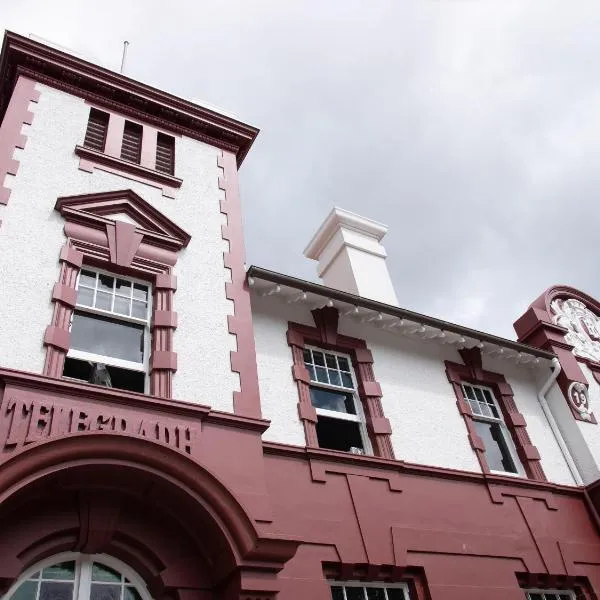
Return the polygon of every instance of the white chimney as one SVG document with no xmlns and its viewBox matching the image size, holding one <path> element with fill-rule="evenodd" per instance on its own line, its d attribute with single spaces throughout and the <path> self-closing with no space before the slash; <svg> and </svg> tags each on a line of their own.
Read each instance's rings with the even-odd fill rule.
<svg viewBox="0 0 600 600">
<path fill-rule="evenodd" d="M 387 226 L 348 211 L 335 207 L 329 214 L 304 251 L 306 257 L 318 261 L 318 275 L 326 286 L 334 288 L 392 305 L 398 305 L 397 299 L 385 261 L 387 254 L 380 242 L 387 232 Z"/>
</svg>

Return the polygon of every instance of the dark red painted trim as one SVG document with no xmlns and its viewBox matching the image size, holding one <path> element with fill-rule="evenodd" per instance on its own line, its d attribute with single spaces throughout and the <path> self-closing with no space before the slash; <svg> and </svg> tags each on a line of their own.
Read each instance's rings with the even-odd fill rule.
<svg viewBox="0 0 600 600">
<path fill-rule="evenodd" d="M 549 498 L 553 493 L 570 494 L 581 496 L 583 488 L 524 478 L 516 478 L 499 474 L 457 470 L 413 463 L 395 459 L 387 459 L 375 456 L 361 455 L 353 455 L 343 452 L 317 448 L 303 447 L 273 442 L 263 442 L 263 447 L 266 454 L 291 458 L 299 458 L 313 464 L 313 472 L 325 472 L 317 465 L 325 463 L 327 472 L 361 473 L 365 468 L 381 472 L 385 470 L 432 478 L 461 481 L 465 483 L 480 483 L 492 489 L 495 503 L 503 503 L 502 496 L 520 496 L 541 499 Z"/>
<path fill-rule="evenodd" d="M 131 189 L 72 196 L 59 197 L 54 208 L 66 219 L 76 221 L 104 223 L 108 222 L 113 223 L 112 219 L 103 220 L 105 215 L 117 213 L 125 213 L 133 220 L 140 224 L 145 242 L 171 249 L 179 249 L 188 245 L 191 236 L 132 190 Z"/>
<path fill-rule="evenodd" d="M 21 75 L 16 82 L 0 127 L 0 204 L 7 204 L 10 196 L 11 190 L 5 186 L 6 175 L 16 175 L 19 167 L 19 162 L 12 157 L 16 148 L 24 149 L 27 141 L 27 136 L 21 132 L 24 124 L 32 125 L 34 114 L 28 109 L 31 102 L 38 103 L 41 93 L 35 89 L 35 81 Z"/>
<path fill-rule="evenodd" d="M 174 309 L 174 295 L 177 285 L 171 270 L 177 259 L 177 251 L 189 244 L 190 236 L 131 190 L 118 191 L 58 198 L 55 207 L 66 220 L 65 229 L 68 241 L 61 255 L 62 267 L 59 281 L 53 291 L 54 313 L 53 320 L 44 337 L 47 353 L 44 375 L 61 378 L 69 345 L 69 331 L 76 293 L 76 281 L 83 259 L 93 265 L 110 268 L 122 273 L 151 280 L 153 284 L 153 315 L 151 321 L 152 341 L 150 383 L 151 394 L 166 398 L 172 397 L 173 374 L 177 369 L 177 355 L 173 348 L 174 332 L 178 317 Z M 124 212 L 142 226 L 112 220 L 109 215 Z"/>
<path fill-rule="evenodd" d="M 148 583 L 151 594 L 157 598 L 200 596 L 202 589 L 222 588 L 222 598 L 273 598 L 279 589 L 276 575 L 296 551 L 299 542 L 259 533 L 245 508 L 226 485 L 203 464 L 156 443 L 122 434 L 96 432 L 35 443 L 9 458 L 2 466 L 0 479 L 0 521 L 3 531 L 0 581 L 3 592 L 27 566 L 61 551 L 70 550 L 110 553 L 131 565 Z M 41 525 L 44 535 L 40 541 L 36 527 L 15 528 L 8 525 L 6 507 L 23 506 L 20 519 L 31 519 Z M 57 510 L 58 498 L 67 501 Z M 8 512 L 14 522 L 16 513 Z"/>
<path fill-rule="evenodd" d="M 505 379 L 504 375 L 482 370 L 482 363 L 481 352 L 477 347 L 467 350 L 461 350 L 460 353 L 466 365 L 445 361 L 447 377 L 453 388 L 456 398 L 457 406 L 464 419 L 468 432 L 469 440 L 484 473 L 491 473 L 485 457 L 485 447 L 482 440 L 476 433 L 473 423 L 473 415 L 471 409 L 462 392 L 461 383 L 468 383 L 491 387 L 501 408 L 506 426 L 510 432 L 516 447 L 520 459 L 528 477 L 537 480 L 546 481 L 546 477 L 542 468 L 539 453 L 532 444 L 527 432 L 525 418 L 518 412 L 514 399 L 512 389 Z"/>
<path fill-rule="evenodd" d="M 234 410 L 237 414 L 259 418 L 261 415 L 255 345 L 249 289 L 246 281 L 245 258 L 237 167 L 234 155 L 229 152 L 222 152 L 218 157 L 217 163 L 222 172 L 218 181 L 219 189 L 224 191 L 225 196 L 220 205 L 221 212 L 226 216 L 226 224 L 222 226 L 222 237 L 229 243 L 229 249 L 224 254 L 224 264 L 231 274 L 231 280 L 225 284 L 226 297 L 233 302 L 234 314 L 228 316 L 229 333 L 235 335 L 237 340 L 237 350 L 230 353 L 231 369 L 239 374 L 240 382 L 240 390 L 233 393 Z"/>
<path fill-rule="evenodd" d="M 174 190 L 181 187 L 183 180 L 178 178 L 145 166 L 126 161 L 118 157 L 109 155 L 95 150 L 78 145 L 75 148 L 75 154 L 80 157 L 79 169 L 92 173 L 95 168 L 118 174 L 128 173 L 127 175 L 137 181 L 160 187 L 164 196 L 170 197 L 174 197 Z"/>
<path fill-rule="evenodd" d="M 351 357 L 358 386 L 358 394 L 364 409 L 368 432 L 375 454 L 384 458 L 393 459 L 394 457 L 391 441 L 391 427 L 388 420 L 384 415 L 381 400 L 382 393 L 379 384 L 376 382 L 372 366 L 373 358 L 364 340 L 341 335 L 337 333 L 339 315 L 336 308 L 326 307 L 312 311 L 316 327 L 310 327 L 295 323 L 288 323 L 287 340 L 292 352 L 292 375 L 297 384 L 299 396 L 298 411 L 304 427 L 307 446 L 313 448 L 318 447 L 316 428 L 317 416 L 310 399 L 310 378 L 304 365 L 303 352 L 306 345 L 313 345 L 347 354 Z"/>
<path fill-rule="evenodd" d="M 555 299 L 564 297 L 577 299 L 600 315 L 600 303 L 586 294 L 568 286 L 558 285 L 549 288 L 534 301 L 527 310 L 513 325 L 520 341 L 548 350 L 556 354 L 560 362 L 562 369 L 557 379 L 558 384 L 574 418 L 580 421 L 593 424 L 598 424 L 592 412 L 589 419 L 584 419 L 578 411 L 574 408 L 569 400 L 569 389 L 573 383 L 582 383 L 588 391 L 588 381 L 580 367 L 579 362 L 591 364 L 588 360 L 579 358 L 574 355 L 572 346 L 565 341 L 564 337 L 567 332 L 564 328 L 553 323 L 551 307 L 551 302 Z"/>
<path fill-rule="evenodd" d="M 162 129 L 197 139 L 235 154 L 239 166 L 258 134 L 258 129 L 195 104 L 126 77 L 12 32 L 6 32 L 0 57 L 0 116 L 4 114 L 17 74 L 26 74 L 30 78 L 85 99 L 96 105 L 121 113 Z"/>
</svg>

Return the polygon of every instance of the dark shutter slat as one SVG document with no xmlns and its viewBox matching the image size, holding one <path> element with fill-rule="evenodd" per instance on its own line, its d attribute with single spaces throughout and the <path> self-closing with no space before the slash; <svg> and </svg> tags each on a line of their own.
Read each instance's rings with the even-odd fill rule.
<svg viewBox="0 0 600 600">
<path fill-rule="evenodd" d="M 121 151 L 121 158 L 127 161 L 139 164 L 141 158 L 142 126 L 128 121 L 126 120 L 124 130 Z"/>
<path fill-rule="evenodd" d="M 155 166 L 156 170 L 173 175 L 174 173 L 174 157 L 175 141 L 173 137 L 158 132 L 157 138 L 156 161 Z"/>
<path fill-rule="evenodd" d="M 98 151 L 103 152 L 105 147 L 106 137 L 109 119 L 109 114 L 99 110 L 91 108 L 88 123 L 84 140 L 84 146 Z"/>
</svg>

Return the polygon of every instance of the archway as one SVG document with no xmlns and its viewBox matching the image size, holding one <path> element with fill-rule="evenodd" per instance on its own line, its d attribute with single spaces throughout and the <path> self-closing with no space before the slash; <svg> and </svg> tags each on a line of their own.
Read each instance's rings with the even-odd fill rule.
<svg viewBox="0 0 600 600">
<path fill-rule="evenodd" d="M 8 460 L 0 470 L 0 593 L 5 593 L 25 571 L 40 561 L 62 552 L 109 555 L 132 568 L 145 581 L 152 599 L 185 600 L 219 598 L 270 598 L 277 592 L 277 573 L 296 550 L 296 542 L 261 536 L 241 504 L 218 478 L 188 456 L 149 440 L 111 433 L 93 432 L 35 444 Z"/>
</svg>

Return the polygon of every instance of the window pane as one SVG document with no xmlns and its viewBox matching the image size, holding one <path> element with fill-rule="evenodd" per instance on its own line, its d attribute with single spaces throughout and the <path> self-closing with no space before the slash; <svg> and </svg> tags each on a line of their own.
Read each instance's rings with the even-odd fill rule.
<svg viewBox="0 0 600 600">
<path fill-rule="evenodd" d="M 403 589 L 401 588 L 388 588 L 387 590 L 388 600 L 406 600 L 406 596 Z"/>
<path fill-rule="evenodd" d="M 38 581 L 25 581 L 19 586 L 12 596 L 10 600 L 36 600 Z"/>
<path fill-rule="evenodd" d="M 541 594 L 535 593 L 529 593 L 528 596 L 529 600 L 543 600 L 543 598 Z"/>
<path fill-rule="evenodd" d="M 573 597 L 569 594 L 560 594 L 559 596 L 560 600 L 573 600 Z"/>
<path fill-rule="evenodd" d="M 95 315 L 89 315 L 77 312 L 74 314 L 71 335 L 71 348 L 85 351 L 103 356 L 143 363 L 143 346 L 144 326 L 116 321 Z"/>
<path fill-rule="evenodd" d="M 368 600 L 386 600 L 385 595 L 384 589 L 380 587 L 378 588 L 372 587 L 368 587 L 364 589 L 366 589 L 367 595 Z"/>
<path fill-rule="evenodd" d="M 342 385 L 345 387 L 353 389 L 355 387 L 354 386 L 351 375 L 348 373 L 343 372 L 341 373 L 342 381 Z"/>
<path fill-rule="evenodd" d="M 311 401 L 314 407 L 335 411 L 348 414 L 356 414 L 356 409 L 354 403 L 353 395 L 351 394 L 320 388 L 312 387 L 310 388 L 311 396 Z"/>
<path fill-rule="evenodd" d="M 136 318 L 147 319 L 147 303 L 134 300 L 132 306 L 132 316 Z"/>
<path fill-rule="evenodd" d="M 142 301 L 147 302 L 148 298 L 148 287 L 144 285 L 135 283 L 137 284 L 134 284 L 133 295 L 134 298 Z"/>
<path fill-rule="evenodd" d="M 345 586 L 345 589 L 347 600 L 365 600 L 364 588 L 360 587 L 353 587 Z"/>
<path fill-rule="evenodd" d="M 99 274 L 98 289 L 105 291 L 113 292 L 114 282 L 114 278 L 110 276 L 102 274 Z"/>
<path fill-rule="evenodd" d="M 315 367 L 316 373 L 317 382 L 318 381 L 322 383 L 328 383 L 327 373 L 327 369 L 323 367 Z"/>
<path fill-rule="evenodd" d="M 314 351 L 313 349 L 313 353 L 314 363 L 316 365 L 325 366 L 324 356 L 322 352 Z"/>
<path fill-rule="evenodd" d="M 308 369 L 309 375 L 311 380 L 315 382 L 316 378 L 314 367 L 311 365 L 306 365 L 307 369 Z"/>
<path fill-rule="evenodd" d="M 82 286 L 82 285 L 93 288 L 95 287 L 96 275 L 95 273 L 87 270 L 81 270 L 79 280 L 79 285 Z"/>
<path fill-rule="evenodd" d="M 138 591 L 133 587 L 125 587 L 124 590 L 124 595 L 123 600 L 141 600 L 141 597 Z"/>
<path fill-rule="evenodd" d="M 332 600 L 344 600 L 344 597 L 342 587 L 338 586 L 332 586 L 331 588 Z"/>
<path fill-rule="evenodd" d="M 485 402 L 485 398 L 482 390 L 478 388 L 474 388 L 474 391 L 476 399 L 480 402 L 483 403 Z"/>
<path fill-rule="evenodd" d="M 501 425 L 497 422 L 491 423 L 474 420 L 474 423 L 477 434 L 482 438 L 485 448 L 485 457 L 490 470 L 517 473 L 516 467 L 510 453 Z"/>
<path fill-rule="evenodd" d="M 347 358 L 343 357 L 338 357 L 338 362 L 340 370 L 345 371 L 350 371 L 349 363 L 348 362 Z"/>
<path fill-rule="evenodd" d="M 130 307 L 130 298 L 123 298 L 116 295 L 114 301 L 114 306 L 113 311 L 118 314 L 129 315 Z"/>
<path fill-rule="evenodd" d="M 481 414 L 484 416 L 488 417 L 492 417 L 494 416 L 490 408 L 487 404 L 483 403 L 480 404 Z"/>
<path fill-rule="evenodd" d="M 310 350 L 306 349 L 303 352 L 304 363 L 312 363 L 312 358 Z"/>
<path fill-rule="evenodd" d="M 329 379 L 331 384 L 340 386 L 341 384 L 341 380 L 339 372 L 336 370 L 329 370 Z"/>
<path fill-rule="evenodd" d="M 119 585 L 102 584 L 98 583 L 93 583 L 91 586 L 90 600 L 120 600 L 121 590 L 121 586 Z"/>
<path fill-rule="evenodd" d="M 356 422 L 341 420 L 333 418 L 318 416 L 316 428 L 319 447 L 329 449 L 349 452 L 352 447 L 364 449 L 359 424 Z"/>
<path fill-rule="evenodd" d="M 131 287 L 132 285 L 130 281 L 125 280 L 121 279 L 116 279 L 116 294 L 129 297 L 131 296 Z"/>
<path fill-rule="evenodd" d="M 475 399 L 475 394 L 474 396 L 473 388 L 470 386 L 465 386 L 463 387 L 466 397 L 469 399 Z"/>
<path fill-rule="evenodd" d="M 334 369 L 337 369 L 337 365 L 335 356 L 330 354 L 326 354 L 326 359 L 327 367 Z"/>
<path fill-rule="evenodd" d="M 479 404 L 476 400 L 469 400 L 469 403 L 471 407 L 473 414 L 477 415 L 481 415 L 481 412 Z"/>
<path fill-rule="evenodd" d="M 92 581 L 99 582 L 99 581 L 106 582 L 121 582 L 121 574 L 117 571 L 105 565 L 98 563 L 93 563 L 92 570 Z"/>
<path fill-rule="evenodd" d="M 112 295 L 107 293 L 98 291 L 96 297 L 96 301 L 95 306 L 100 309 L 111 311 Z"/>
<path fill-rule="evenodd" d="M 39 600 L 72 600 L 74 587 L 74 583 L 58 582 L 42 582 L 40 589 Z"/>
<path fill-rule="evenodd" d="M 75 571 L 75 565 L 74 561 L 65 561 L 67 562 L 62 562 L 43 569 L 42 574 L 42 578 L 47 579 L 58 579 L 73 580 Z"/>
<path fill-rule="evenodd" d="M 77 294 L 77 303 L 82 305 L 89 306 L 93 306 L 93 301 L 94 291 L 95 290 L 83 287 L 79 287 Z"/>
</svg>

